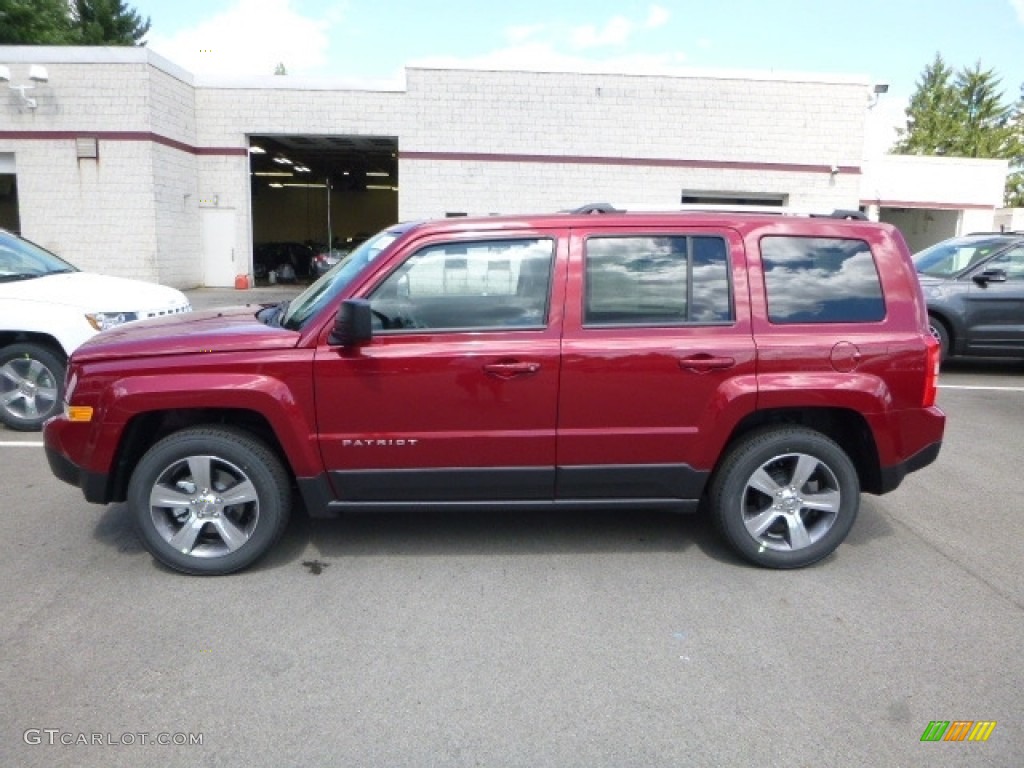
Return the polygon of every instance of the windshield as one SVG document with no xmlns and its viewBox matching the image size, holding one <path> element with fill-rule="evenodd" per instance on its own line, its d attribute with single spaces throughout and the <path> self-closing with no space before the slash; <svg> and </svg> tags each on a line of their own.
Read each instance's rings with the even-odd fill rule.
<svg viewBox="0 0 1024 768">
<path fill-rule="evenodd" d="M 0 282 L 34 278 L 52 274 L 78 271 L 75 267 L 35 244 L 4 231 L 0 231 Z"/>
<path fill-rule="evenodd" d="M 392 227 L 381 232 L 367 240 L 354 250 L 341 256 L 340 260 L 324 275 L 291 301 L 281 321 L 282 326 L 294 330 L 300 329 L 306 321 L 341 293 L 363 269 L 413 225 L 409 224 Z"/>
<path fill-rule="evenodd" d="M 922 274 L 935 277 L 952 277 L 988 258 L 991 255 L 1005 248 L 1008 244 L 1006 238 L 974 238 L 958 238 L 941 242 L 914 255 L 913 260 L 917 271 Z"/>
</svg>

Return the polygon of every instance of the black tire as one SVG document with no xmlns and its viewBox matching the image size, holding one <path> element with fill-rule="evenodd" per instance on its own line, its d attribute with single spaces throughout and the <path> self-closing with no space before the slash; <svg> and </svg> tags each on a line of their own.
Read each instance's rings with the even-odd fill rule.
<svg viewBox="0 0 1024 768">
<path fill-rule="evenodd" d="M 46 420 L 60 412 L 63 404 L 66 363 L 61 355 L 42 345 L 31 343 L 15 343 L 0 350 L 0 421 L 10 429 L 22 431 L 39 431 Z"/>
<path fill-rule="evenodd" d="M 820 433 L 806 428 L 779 426 L 752 432 L 730 450 L 716 474 L 710 491 L 711 512 L 728 542 L 744 558 L 760 566 L 781 569 L 802 567 L 818 561 L 832 553 L 846 537 L 856 518 L 860 503 L 860 483 L 854 464 L 839 445 Z"/>
<path fill-rule="evenodd" d="M 944 361 L 949 358 L 950 348 L 950 339 L 949 332 L 944 322 L 933 316 L 929 315 L 928 319 L 929 329 L 935 339 L 939 342 L 940 350 L 940 360 Z"/>
<path fill-rule="evenodd" d="M 272 450 L 244 430 L 204 427 L 181 430 L 159 441 L 148 450 L 134 470 L 128 487 L 128 499 L 140 538 L 148 551 L 160 562 L 175 570 L 198 575 L 222 575 L 243 569 L 267 553 L 282 534 L 288 522 L 291 501 L 289 476 Z"/>
</svg>

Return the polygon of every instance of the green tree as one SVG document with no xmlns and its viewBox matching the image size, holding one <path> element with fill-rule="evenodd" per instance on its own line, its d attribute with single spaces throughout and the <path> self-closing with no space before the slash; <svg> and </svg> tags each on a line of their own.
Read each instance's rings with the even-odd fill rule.
<svg viewBox="0 0 1024 768">
<path fill-rule="evenodd" d="M 906 111 L 906 126 L 898 131 L 898 140 L 891 151 L 896 154 L 939 155 L 959 157 L 1009 159 L 1011 172 L 1006 185 L 1006 205 L 1024 205 L 1024 85 L 1021 99 L 1015 107 L 1004 103 L 1001 94 L 1001 81 L 993 70 L 983 70 L 980 62 L 955 74 L 938 53 L 933 61 L 925 67 Z"/>
<path fill-rule="evenodd" d="M 136 11 L 126 6 L 122 0 L 75 0 L 71 5 L 72 26 L 77 32 L 79 37 L 78 44 L 87 45 L 121 45 L 126 46 L 145 45 L 144 38 L 150 28 L 150 18 L 143 20 Z"/>
<path fill-rule="evenodd" d="M 73 43 L 77 34 L 72 30 L 67 0 L 0 0 L 0 45 L 64 45 Z"/>
<path fill-rule="evenodd" d="M 1007 180 L 1005 199 L 1006 205 L 1010 207 L 1024 207 L 1024 83 L 1021 87 L 1020 97 L 1016 104 L 1011 121 L 1012 135 L 1010 173 Z"/>
<path fill-rule="evenodd" d="M 1013 126 L 1011 120 L 1012 108 L 1002 102 L 1000 80 L 993 70 L 982 70 L 980 62 L 970 69 L 964 69 L 958 74 L 955 87 L 957 96 L 956 113 L 958 127 L 957 140 L 954 145 L 954 153 L 958 156 L 981 158 L 1007 158 L 1013 155 Z"/>
<path fill-rule="evenodd" d="M 282 76 L 288 74 L 285 66 L 283 62 L 279 62 L 275 68 L 274 75 Z"/>
<path fill-rule="evenodd" d="M 934 59 L 923 71 L 906 112 L 906 127 L 897 130 L 899 138 L 892 151 L 897 154 L 938 155 L 952 154 L 958 132 L 957 119 L 957 97 L 953 71 L 937 52 Z"/>
</svg>

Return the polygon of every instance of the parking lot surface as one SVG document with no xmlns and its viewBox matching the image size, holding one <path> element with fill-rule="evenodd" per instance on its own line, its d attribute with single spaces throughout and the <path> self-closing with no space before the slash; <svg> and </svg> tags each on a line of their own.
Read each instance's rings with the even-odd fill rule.
<svg viewBox="0 0 1024 768">
<path fill-rule="evenodd" d="M 940 402 L 950 418 L 939 460 L 886 497 L 865 496 L 859 520 L 837 554 L 808 569 L 780 573 L 746 566 L 727 551 L 704 518 L 646 511 L 491 515 L 425 513 L 354 515 L 332 522 L 294 518 L 281 545 L 251 571 L 203 580 L 159 568 L 136 540 L 124 505 L 94 506 L 49 474 L 38 435 L 0 431 L 2 648 L 0 675 L 0 766 L 661 766 L 885 766 L 954 765 L 1019 766 L 1024 749 L 1024 696 L 1019 678 L 1024 634 L 1024 505 L 1017 485 L 1024 418 L 1024 366 L 1018 363 L 956 363 L 943 372 Z M 987 742 L 921 742 L 931 721 L 995 721 Z"/>
</svg>

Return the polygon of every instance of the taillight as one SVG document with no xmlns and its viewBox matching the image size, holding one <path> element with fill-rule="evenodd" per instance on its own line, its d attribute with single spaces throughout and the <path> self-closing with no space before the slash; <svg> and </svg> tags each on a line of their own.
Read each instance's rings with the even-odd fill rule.
<svg viewBox="0 0 1024 768">
<path fill-rule="evenodd" d="M 941 358 L 941 348 L 937 340 L 928 333 L 925 338 L 927 343 L 925 382 L 922 406 L 926 408 L 934 406 L 936 402 Z"/>
</svg>

